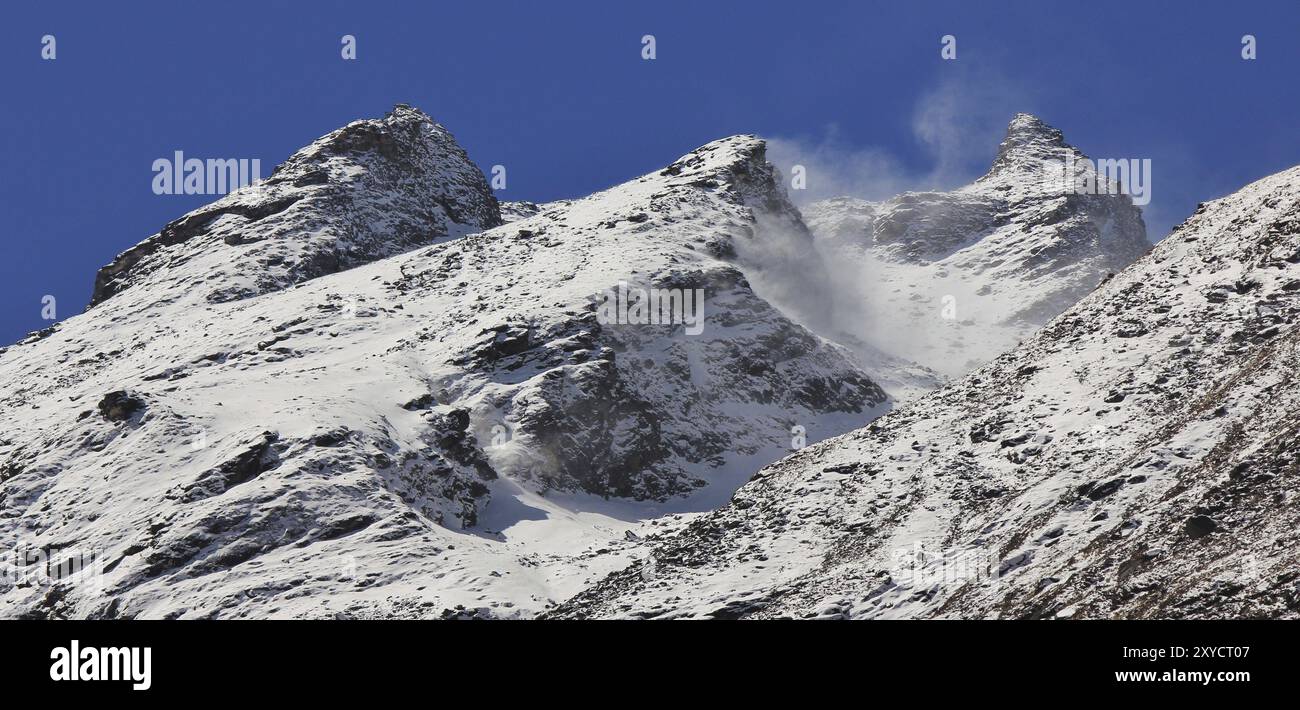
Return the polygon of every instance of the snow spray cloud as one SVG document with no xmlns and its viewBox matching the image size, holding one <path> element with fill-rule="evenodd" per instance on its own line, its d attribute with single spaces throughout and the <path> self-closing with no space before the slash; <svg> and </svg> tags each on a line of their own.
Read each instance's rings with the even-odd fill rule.
<svg viewBox="0 0 1300 710">
<path fill-rule="evenodd" d="M 812 248 L 819 252 L 824 271 L 804 286 L 822 292 L 832 307 L 833 329 L 842 342 L 889 343 L 888 354 L 914 360 L 917 353 L 931 351 L 954 324 L 970 324 L 967 304 L 976 303 L 976 286 L 948 282 L 919 308 L 933 310 L 933 320 L 916 320 L 889 306 L 891 292 L 898 288 L 862 248 L 870 242 L 878 203 L 908 192 L 949 190 L 969 183 L 984 173 L 992 163 L 1010 117 L 1029 107 L 1025 92 L 993 70 L 952 65 L 945 80 L 919 97 L 911 114 L 910 129 L 913 140 L 933 159 L 928 169 L 910 169 L 885 150 L 853 147 L 844 139 L 838 126 L 829 126 L 819 139 L 768 137 L 768 158 L 785 174 L 799 177 L 787 184 L 790 199 L 804 211 L 805 221 L 819 234 Z M 836 196 L 861 200 L 860 204 L 839 205 L 834 214 L 856 216 L 833 224 L 819 224 L 809 204 Z M 919 200 L 909 209 L 925 211 L 928 200 Z"/>
<path fill-rule="evenodd" d="M 874 200 L 885 199 L 915 187 L 917 176 L 910 175 L 898 161 L 882 150 L 853 147 L 844 139 L 839 125 L 831 124 L 818 139 L 773 137 L 766 139 L 769 160 L 789 176 L 788 190 L 791 200 L 799 204 L 848 195 Z"/>
<path fill-rule="evenodd" d="M 844 139 L 839 124 L 828 125 L 819 137 L 767 136 L 769 160 L 792 178 L 790 196 L 797 205 L 845 195 L 876 202 L 908 191 L 947 190 L 970 182 L 988 168 L 1010 117 L 1028 107 L 1027 94 L 1004 77 L 989 70 L 954 67 L 949 77 L 920 97 L 913 109 L 910 125 L 911 136 L 933 159 L 929 170 L 909 170 L 898 159 L 881 149 L 855 147 Z"/>
<path fill-rule="evenodd" d="M 518 423 L 486 418 L 476 425 L 475 435 L 494 470 L 509 477 L 524 480 L 539 481 L 559 467 L 559 460 L 549 448 L 527 431 L 521 430 Z"/>
</svg>

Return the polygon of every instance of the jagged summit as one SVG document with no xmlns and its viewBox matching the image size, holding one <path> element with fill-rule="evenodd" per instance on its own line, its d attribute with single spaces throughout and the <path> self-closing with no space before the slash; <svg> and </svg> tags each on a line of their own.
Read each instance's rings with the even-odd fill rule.
<svg viewBox="0 0 1300 710">
<path fill-rule="evenodd" d="M 1025 112 L 1018 112 L 1012 118 L 1008 125 L 1008 136 L 1053 135 L 1059 140 L 1062 136 L 1059 130 L 1047 124 L 1035 115 Z"/>
<path fill-rule="evenodd" d="M 1065 146 L 1063 133 L 1058 129 L 1048 124 L 1033 114 L 1021 112 L 1014 115 L 1008 125 L 1005 139 L 999 148 L 999 156 L 1016 147 L 1023 147 L 1035 144 L 1052 146 L 1057 148 Z"/>
<path fill-rule="evenodd" d="M 1064 133 L 1031 114 L 1018 112 L 1009 123 L 1005 137 L 999 146 L 996 156 L 987 174 L 979 180 L 986 181 L 1010 175 L 1013 180 L 1032 180 L 1035 173 L 1041 172 L 1043 161 L 1062 161 L 1067 153 L 1079 158 L 1084 155 L 1076 148 L 1065 142 Z"/>
<path fill-rule="evenodd" d="M 766 142 L 753 134 L 738 134 L 709 142 L 687 153 L 659 172 L 661 175 L 670 176 L 691 172 L 701 175 L 712 172 L 735 173 L 737 169 L 754 161 L 765 161 Z"/>
<path fill-rule="evenodd" d="M 333 156 L 352 154 L 360 160 L 371 154 L 382 157 L 386 168 L 409 171 L 414 179 L 402 185 L 419 191 L 421 197 L 431 197 L 454 223 L 489 228 L 500 223 L 498 205 L 490 190 L 484 193 L 485 184 L 481 173 L 449 131 L 418 108 L 399 103 L 384 118 L 355 121 L 325 136 L 301 150 L 277 168 L 267 182 L 311 180 L 314 170 L 328 164 Z"/>
<path fill-rule="evenodd" d="M 180 298 L 217 303 L 262 294 L 329 273 L 344 270 L 442 239 L 480 230 L 502 223 L 498 205 L 482 174 L 447 130 L 419 110 L 400 103 L 384 118 L 355 121 L 304 147 L 275 169 L 268 179 L 231 193 L 166 225 L 159 233 L 124 252 L 97 273 L 90 307 L 146 281 L 167 284 L 166 291 Z M 163 293 L 153 288 L 152 297 L 159 300 Z"/>
<path fill-rule="evenodd" d="M 1063 179 L 1051 180 L 1043 161 L 1062 162 L 1067 154 L 1084 157 L 1058 130 L 1023 112 L 1012 119 L 989 172 L 972 183 L 949 192 L 909 192 L 877 204 L 843 198 L 806 205 L 804 215 L 829 263 L 839 266 L 841 280 L 849 284 L 850 303 L 841 304 L 841 328 L 878 349 L 951 376 L 959 376 L 1007 350 L 1150 248 L 1140 211 L 1125 194 L 1075 194 Z"/>
</svg>

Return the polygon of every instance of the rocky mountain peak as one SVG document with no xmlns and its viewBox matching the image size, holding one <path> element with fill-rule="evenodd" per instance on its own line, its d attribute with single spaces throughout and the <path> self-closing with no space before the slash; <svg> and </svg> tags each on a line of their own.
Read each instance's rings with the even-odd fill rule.
<svg viewBox="0 0 1300 710">
<path fill-rule="evenodd" d="M 1047 124 L 1038 117 L 1026 112 L 1017 112 L 1008 125 L 1008 137 L 1016 136 L 1025 138 L 1042 137 L 1047 139 L 1062 140 L 1063 136 L 1059 130 Z"/>
<path fill-rule="evenodd" d="M 1062 132 L 1025 112 L 1012 119 L 989 172 L 972 183 L 948 192 L 908 192 L 877 204 L 846 197 L 807 205 L 803 213 L 825 258 L 836 269 L 843 296 L 838 306 L 840 330 L 853 336 L 840 341 L 858 341 L 954 378 L 1010 348 L 1149 249 L 1141 212 L 1125 194 L 1073 194 L 1063 179 L 1046 170 L 1045 161 L 1062 162 L 1066 156 L 1085 157 L 1065 141 Z"/>
<path fill-rule="evenodd" d="M 337 156 L 345 156 L 359 162 L 371 163 L 370 168 L 410 172 L 415 179 L 403 185 L 415 192 L 414 196 L 433 199 L 454 222 L 489 228 L 501 223 L 499 207 L 482 174 L 449 131 L 419 109 L 406 104 L 398 104 L 382 118 L 355 121 L 325 136 L 299 151 L 275 170 L 268 183 L 310 180 L 313 171 Z"/>
<path fill-rule="evenodd" d="M 799 220 L 798 212 L 790 203 L 777 169 L 767 161 L 765 141 L 753 135 L 735 135 L 708 143 L 686 154 L 661 171 L 658 175 L 673 178 L 673 184 L 686 183 L 695 187 L 729 187 L 746 205 L 763 212 L 788 213 Z M 807 235 L 806 228 L 799 230 Z"/>
<path fill-rule="evenodd" d="M 997 155 L 988 174 L 993 175 L 1009 170 L 1017 170 L 1029 167 L 1037 169 L 1044 160 L 1061 160 L 1066 152 L 1080 153 L 1074 147 L 1067 144 L 1061 131 L 1045 123 L 1037 117 L 1027 113 L 1017 113 L 1008 125 L 1006 136 L 998 148 Z"/>
<path fill-rule="evenodd" d="M 383 118 L 355 121 L 304 147 L 275 169 L 269 178 L 231 193 L 166 225 L 161 231 L 123 253 L 97 273 L 91 307 L 143 281 L 160 281 L 186 300 L 197 297 L 211 303 L 231 301 L 277 290 L 321 275 L 337 272 L 447 238 L 479 231 L 501 224 L 500 208 L 483 175 L 447 130 L 418 109 L 400 104 Z M 157 300 L 162 292 L 153 288 L 147 298 Z"/>
</svg>

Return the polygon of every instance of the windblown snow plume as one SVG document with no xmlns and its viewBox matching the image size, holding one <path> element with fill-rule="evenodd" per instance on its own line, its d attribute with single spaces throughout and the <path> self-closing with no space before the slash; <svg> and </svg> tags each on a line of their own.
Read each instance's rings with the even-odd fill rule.
<svg viewBox="0 0 1300 710">
<path fill-rule="evenodd" d="M 835 327 L 826 335 L 869 352 L 868 362 L 880 351 L 956 378 L 1011 348 L 1150 249 L 1141 215 L 1127 194 L 1081 194 L 1044 170 L 1046 163 L 1086 157 L 1065 142 L 1061 133 L 1026 113 L 1013 118 L 990 171 L 972 183 L 951 192 L 909 192 L 878 203 L 843 196 L 804 206 L 803 213 L 831 275 L 827 284 L 835 295 Z"/>
</svg>

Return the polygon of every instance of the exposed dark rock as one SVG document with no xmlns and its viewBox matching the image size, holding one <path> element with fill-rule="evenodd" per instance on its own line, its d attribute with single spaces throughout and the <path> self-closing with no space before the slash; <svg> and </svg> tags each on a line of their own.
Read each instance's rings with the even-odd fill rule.
<svg viewBox="0 0 1300 710">
<path fill-rule="evenodd" d="M 105 419 L 115 422 L 125 421 L 146 409 L 146 401 L 138 395 L 124 390 L 119 390 L 107 394 L 99 401 L 98 408 L 100 413 Z"/>
</svg>

